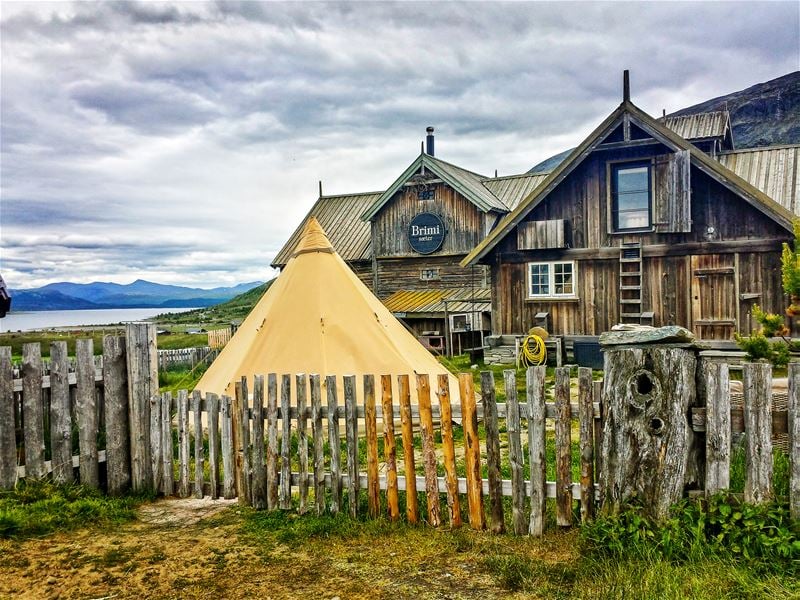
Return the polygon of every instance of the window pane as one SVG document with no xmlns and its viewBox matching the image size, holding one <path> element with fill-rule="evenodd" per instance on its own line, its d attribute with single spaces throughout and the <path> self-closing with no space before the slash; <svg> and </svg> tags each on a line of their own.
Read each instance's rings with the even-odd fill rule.
<svg viewBox="0 0 800 600">
<path fill-rule="evenodd" d="M 649 210 L 638 210 L 634 211 L 620 212 L 618 216 L 618 229 L 637 229 L 649 227 Z"/>
<path fill-rule="evenodd" d="M 647 209 L 649 202 L 649 194 L 646 192 L 633 192 L 621 194 L 618 197 L 617 210 L 621 212 L 632 209 L 635 210 Z"/>
<path fill-rule="evenodd" d="M 554 294 L 573 294 L 574 292 L 573 282 L 572 263 L 561 263 L 554 265 Z"/>
<path fill-rule="evenodd" d="M 617 170 L 617 192 L 622 193 L 634 191 L 646 191 L 649 189 L 648 166 L 640 166 L 631 168 L 621 168 Z"/>
<path fill-rule="evenodd" d="M 530 295 L 547 295 L 550 293 L 549 282 L 549 264 L 530 264 Z"/>
</svg>

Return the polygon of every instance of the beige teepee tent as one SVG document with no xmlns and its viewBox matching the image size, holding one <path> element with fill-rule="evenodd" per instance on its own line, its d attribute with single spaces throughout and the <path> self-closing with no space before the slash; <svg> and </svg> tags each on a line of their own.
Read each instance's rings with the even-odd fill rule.
<svg viewBox="0 0 800 600">
<path fill-rule="evenodd" d="M 311 217 L 292 257 L 281 274 L 259 301 L 197 385 L 197 390 L 232 396 L 235 382 L 246 376 L 250 382 L 255 374 L 320 374 L 324 385 L 325 375 L 336 375 L 340 394 L 343 375 L 356 375 L 360 403 L 363 374 L 375 375 L 378 396 L 381 375 L 391 374 L 397 404 L 397 375 L 409 374 L 412 401 L 416 402 L 415 374 L 429 374 L 432 392 L 437 388 L 437 375 L 448 372 L 383 305 L 358 278 L 335 251 L 316 219 Z M 459 398 L 457 378 L 450 375 L 450 394 L 455 402 Z"/>
</svg>

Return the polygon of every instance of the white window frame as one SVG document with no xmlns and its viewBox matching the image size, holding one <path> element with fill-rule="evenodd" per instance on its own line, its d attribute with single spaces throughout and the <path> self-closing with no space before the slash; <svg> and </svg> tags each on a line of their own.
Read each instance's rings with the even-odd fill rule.
<svg viewBox="0 0 800 600">
<path fill-rule="evenodd" d="M 538 261 L 527 263 L 527 297 L 530 299 L 548 299 L 577 298 L 576 290 L 578 270 L 576 261 Z M 570 265 L 572 273 L 572 292 L 559 294 L 555 293 L 556 278 L 555 269 L 556 265 Z M 548 293 L 544 294 L 534 294 L 532 288 L 532 271 L 534 266 L 547 266 L 547 277 Z"/>
</svg>

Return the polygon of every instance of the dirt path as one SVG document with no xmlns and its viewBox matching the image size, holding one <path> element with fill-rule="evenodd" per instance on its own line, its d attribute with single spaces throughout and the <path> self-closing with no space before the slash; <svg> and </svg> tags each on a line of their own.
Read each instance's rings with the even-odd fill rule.
<svg viewBox="0 0 800 600">
<path fill-rule="evenodd" d="M 141 507 L 138 520 L 114 530 L 87 529 L 21 542 L 0 541 L 0 598 L 92 599 L 157 598 L 336 598 L 344 599 L 415 598 L 509 598 L 509 593 L 481 569 L 468 532 L 464 532 L 464 550 L 449 540 L 443 553 L 443 535 L 422 528 L 400 536 L 363 534 L 347 539 L 330 538 L 299 544 L 262 543 L 243 532 L 243 509 L 226 501 L 169 499 Z"/>
</svg>

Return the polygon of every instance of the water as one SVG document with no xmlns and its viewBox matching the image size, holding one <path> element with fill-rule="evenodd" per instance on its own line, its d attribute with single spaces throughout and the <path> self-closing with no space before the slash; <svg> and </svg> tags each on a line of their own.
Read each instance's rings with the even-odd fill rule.
<svg viewBox="0 0 800 600">
<path fill-rule="evenodd" d="M 59 310 L 47 311 L 12 312 L 0 320 L 0 332 L 37 330 L 58 327 L 98 325 L 106 325 L 132 321 L 140 321 L 167 312 L 186 312 L 194 308 L 132 308 L 130 309 Z"/>
</svg>

